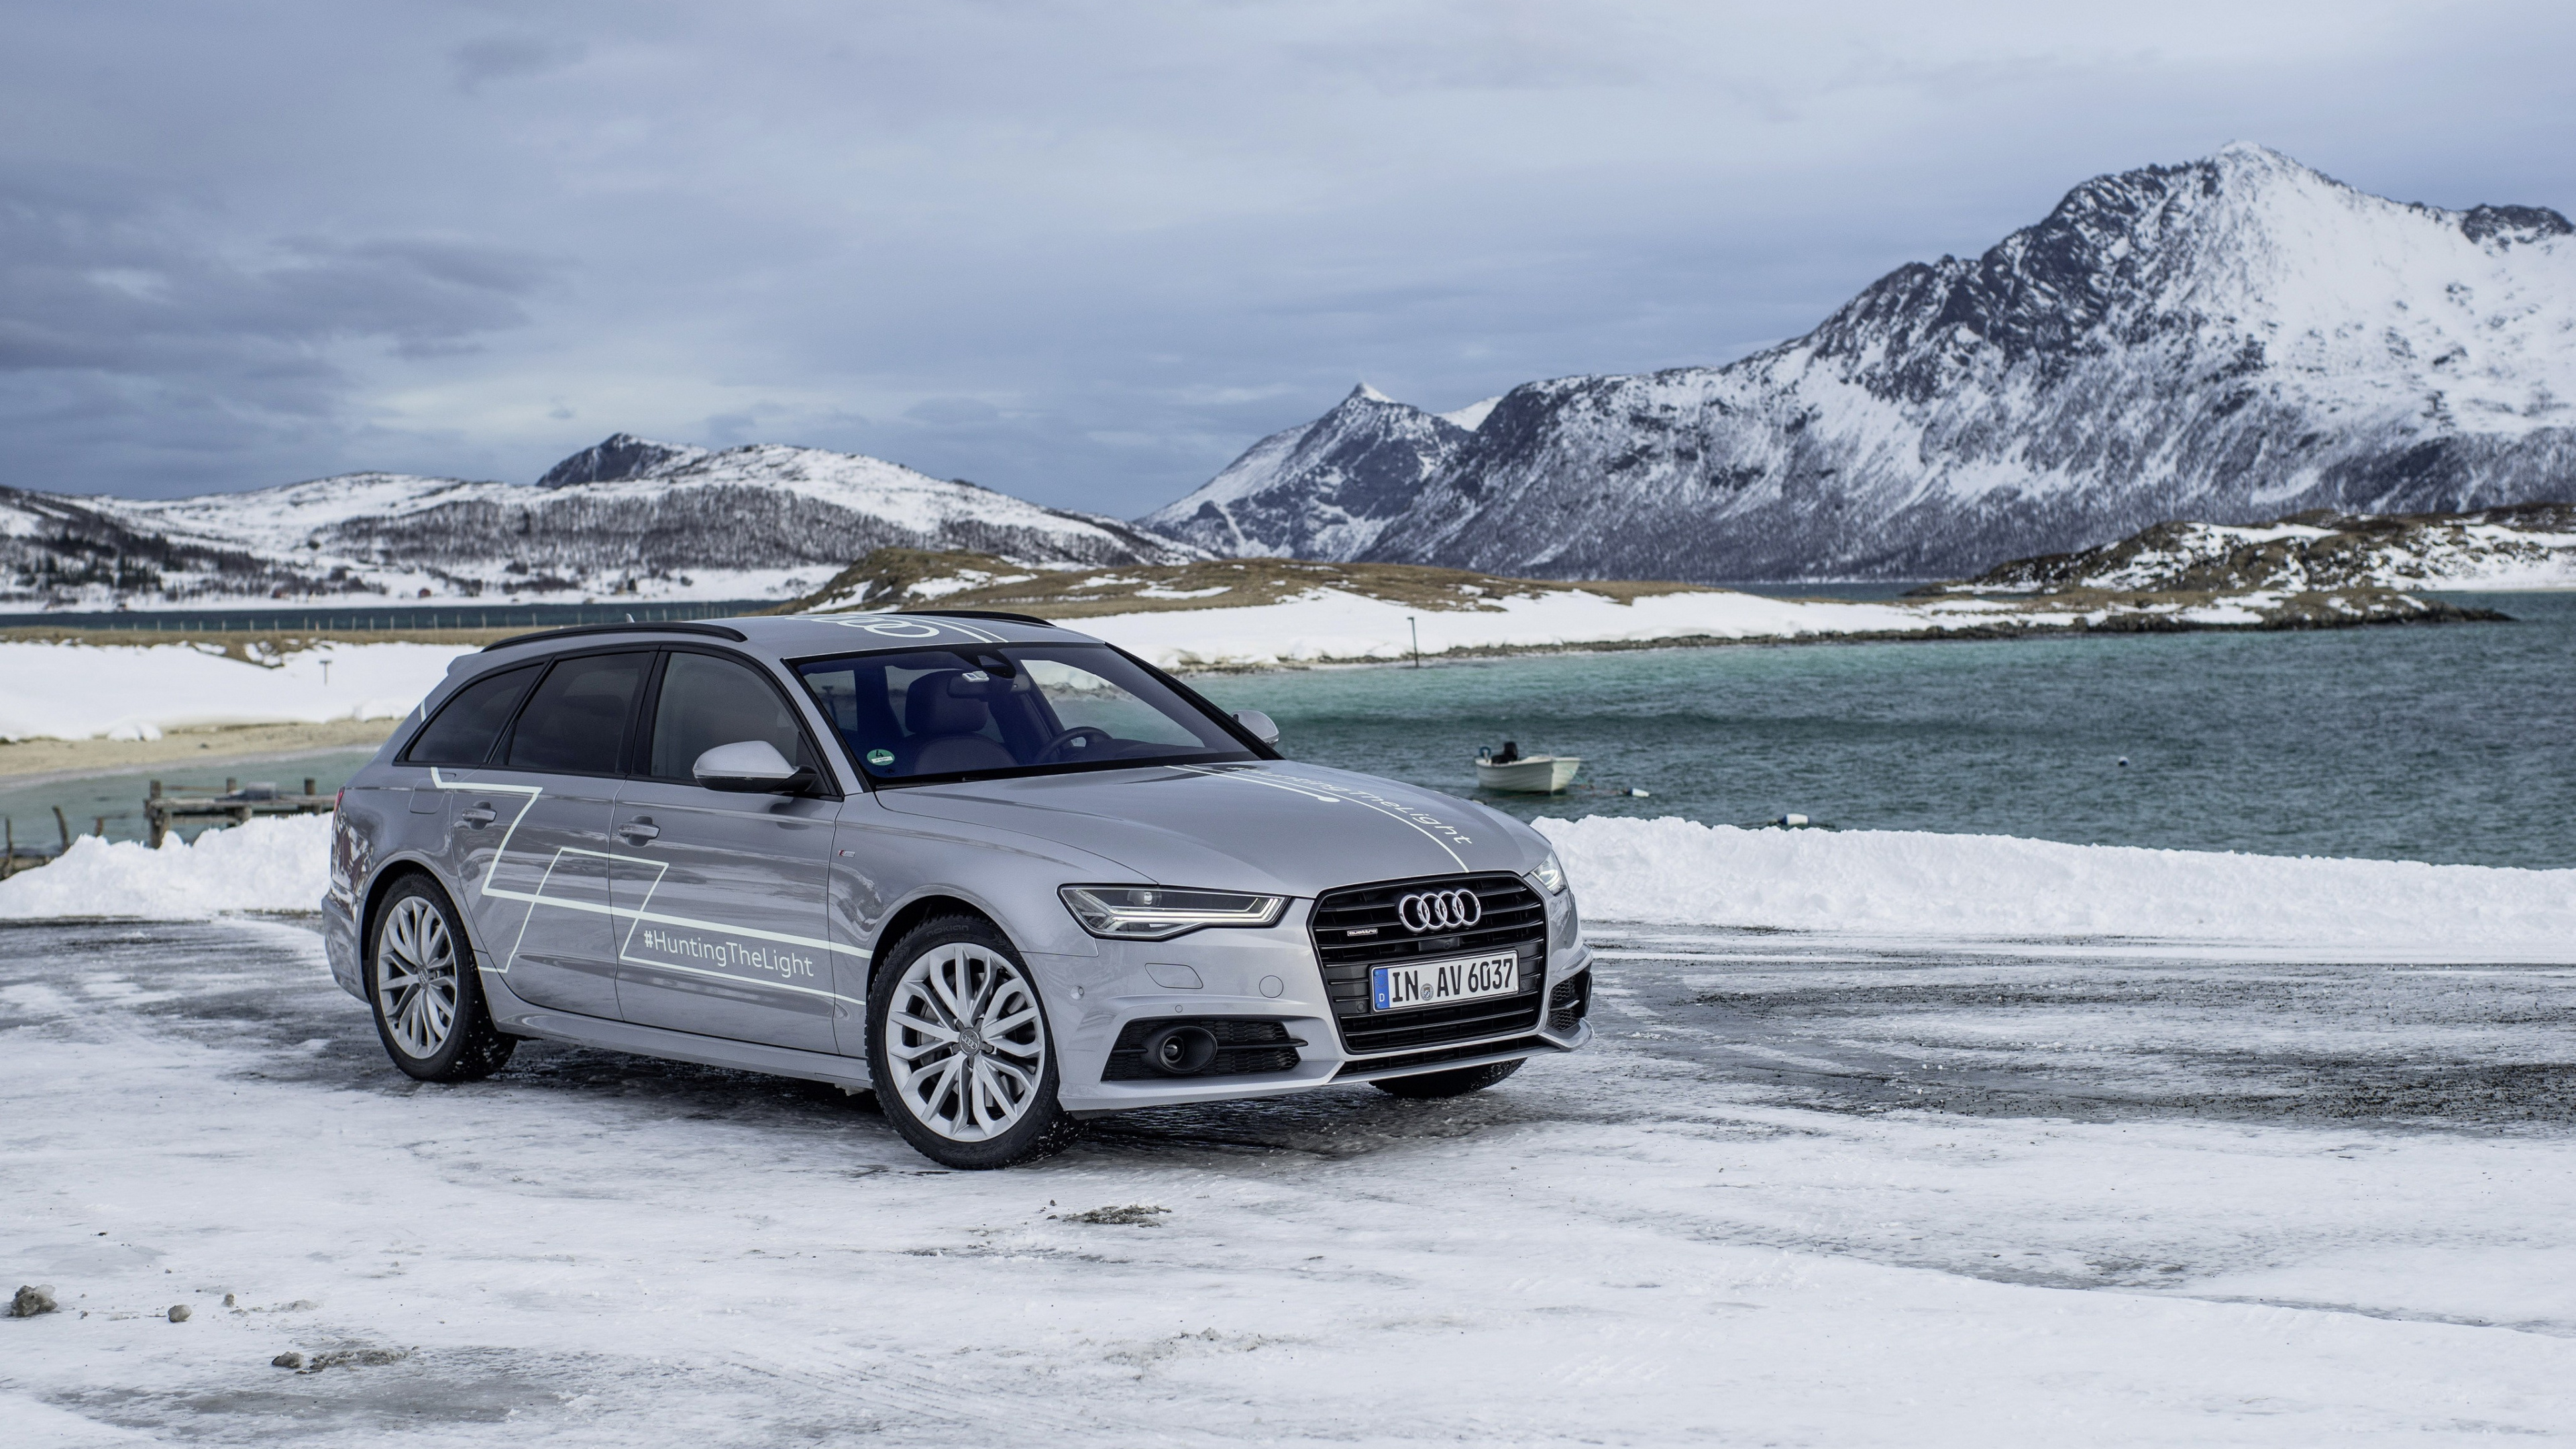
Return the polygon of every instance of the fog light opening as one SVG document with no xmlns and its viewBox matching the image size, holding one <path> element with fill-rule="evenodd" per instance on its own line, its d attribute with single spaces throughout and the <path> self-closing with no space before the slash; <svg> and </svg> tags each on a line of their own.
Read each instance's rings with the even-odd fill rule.
<svg viewBox="0 0 2576 1449">
<path fill-rule="evenodd" d="M 1204 1072 L 1215 1063 L 1219 1044 L 1216 1035 L 1206 1027 L 1185 1024 L 1161 1027 L 1147 1034 L 1141 1044 L 1146 1063 L 1160 1073 L 1172 1076 L 1189 1076 Z"/>
</svg>

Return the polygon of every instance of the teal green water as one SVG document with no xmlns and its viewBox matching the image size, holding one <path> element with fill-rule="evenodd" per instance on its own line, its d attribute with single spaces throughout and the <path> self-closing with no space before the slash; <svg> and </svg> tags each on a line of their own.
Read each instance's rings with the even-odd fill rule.
<svg viewBox="0 0 2576 1449">
<path fill-rule="evenodd" d="M 2308 633 L 2066 637 L 2013 641 L 1728 647 L 1203 678 L 1193 683 L 1230 708 L 1262 708 L 1279 722 L 1288 754 L 1472 795 L 1474 747 L 1515 739 L 1524 750 L 1583 757 L 1577 792 L 1557 797 L 1479 796 L 1517 815 L 1678 815 L 1708 823 L 1750 823 L 1791 811 L 1841 827 L 1995 833 L 2077 842 L 2554 867 L 2576 865 L 2576 594 L 2453 596 L 2515 614 L 2515 624 L 2382 627 Z M 1610 795 L 1602 787 L 1646 788 L 1650 799 Z"/>
<path fill-rule="evenodd" d="M 1603 813 L 1747 824 L 1792 811 L 1841 827 L 1999 833 L 2069 841 L 2549 867 L 2576 866 L 2576 594 L 2457 596 L 2515 614 L 2516 624 L 1939 643 L 1723 647 L 1198 678 L 1196 685 L 1224 705 L 1271 712 L 1290 755 L 1470 794 L 1475 746 L 1517 739 L 1523 749 L 1583 756 L 1577 791 L 1558 797 L 1484 796 L 1519 816 Z M 219 787 L 225 775 L 334 790 L 368 753 L 343 751 L 262 765 L 232 763 L 0 789 L 0 806 L 22 841 L 54 839 L 53 803 L 83 832 L 105 813 L 111 838 L 137 835 L 146 776 Z M 1648 789 L 1645 799 L 1607 793 L 1610 787 Z"/>
<path fill-rule="evenodd" d="M 152 778 L 160 778 L 170 793 L 212 794 L 221 792 L 228 777 L 243 782 L 269 782 L 288 792 L 298 791 L 308 776 L 322 794 L 336 792 L 373 754 L 372 747 L 328 751 L 264 761 L 221 760 L 196 768 L 183 761 L 133 771 L 30 784 L 0 783 L 0 813 L 20 847 L 59 845 L 59 830 L 53 811 L 59 806 L 73 835 L 94 833 L 102 826 L 111 840 L 144 838 L 146 826 L 142 807 Z M 180 832 L 192 837 L 201 826 Z"/>
</svg>

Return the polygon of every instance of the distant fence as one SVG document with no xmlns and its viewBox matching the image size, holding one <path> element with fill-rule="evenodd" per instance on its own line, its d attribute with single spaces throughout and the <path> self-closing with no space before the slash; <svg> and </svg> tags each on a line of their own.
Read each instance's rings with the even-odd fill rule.
<svg viewBox="0 0 2576 1449">
<path fill-rule="evenodd" d="M 373 608 L 226 610 L 181 610 L 0 614 L 0 630 L 19 628 L 101 631 L 244 633 L 383 632 L 452 629 L 546 628 L 580 624 L 669 622 L 735 616 L 774 607 L 776 600 L 736 600 L 703 602 L 380 606 Z"/>
</svg>

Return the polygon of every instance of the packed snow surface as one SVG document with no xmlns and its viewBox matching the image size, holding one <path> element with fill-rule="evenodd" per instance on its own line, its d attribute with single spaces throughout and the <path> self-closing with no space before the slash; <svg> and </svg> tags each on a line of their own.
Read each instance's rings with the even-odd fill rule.
<svg viewBox="0 0 2576 1449">
<path fill-rule="evenodd" d="M 140 647 L 0 642 L 0 739 L 138 737 L 178 728 L 398 718 L 412 709 L 444 675 L 450 661 L 472 650 L 450 645 L 407 644 L 325 645 L 257 663 L 229 657 L 217 648 L 186 645 Z"/>
<path fill-rule="evenodd" d="M 172 835 L 157 849 L 132 841 L 111 842 L 95 836 L 77 837 L 67 852 L 48 864 L 0 880 L 0 920 L 109 917 L 166 920 L 203 919 L 234 912 L 313 912 L 327 889 L 331 820 L 324 815 L 257 818 L 239 826 L 205 831 L 190 843 Z"/>
<path fill-rule="evenodd" d="M 1576 884 L 1586 916 L 1603 920 L 1967 938 L 2128 936 L 2195 941 L 2297 941 L 2313 945 L 2564 951 L 2576 938 L 2576 869 L 2543 870 L 2080 845 L 2009 837 L 1918 832 L 1743 829 L 1688 820 L 1597 817 L 1539 821 Z"/>
<path fill-rule="evenodd" d="M 0 1282 L 53 1284 L 63 1311 L 0 1323 L 0 1438 L 19 1446 L 219 1442 L 288 1446 L 1325 1445 L 1763 1445 L 1908 1449 L 2562 1441 L 2576 1429 L 2576 1263 L 2564 1227 L 2576 1171 L 2557 1027 L 2576 998 L 2565 971 L 2324 966 L 2288 951 L 2249 965 L 2076 950 L 2027 955 L 1784 948 L 1780 937 L 1607 939 L 1594 1043 L 1466 1099 L 1405 1103 L 1360 1086 L 1106 1120 L 1064 1156 L 1013 1172 L 936 1173 L 867 1104 L 826 1087 L 534 1042 L 489 1082 L 416 1084 L 386 1062 L 364 1007 L 331 987 L 316 938 L 285 924 L 208 926 L 19 928 L 0 969 Z"/>
</svg>

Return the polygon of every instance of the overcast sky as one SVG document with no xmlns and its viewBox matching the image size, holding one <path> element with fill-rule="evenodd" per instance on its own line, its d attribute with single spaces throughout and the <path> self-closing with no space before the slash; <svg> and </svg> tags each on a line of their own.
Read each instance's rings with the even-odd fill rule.
<svg viewBox="0 0 2576 1449">
<path fill-rule="evenodd" d="M 1806 328 L 1900 262 L 1981 251 L 2088 176 L 2259 140 L 2373 192 L 2450 206 L 2516 201 L 2576 210 L 2576 8 L 2563 3 L 2081 4 L 1252 3 L 639 4 L 10 3 L 0 18 L 0 484 L 151 496 L 250 487 L 371 468 L 520 481 L 613 430 L 711 446 L 769 440 L 861 451 L 1056 504 L 1133 515 L 1191 489 L 1260 435 L 1311 418 L 1362 379 L 1404 400 L 1450 409 L 1535 377 L 1724 361 Z"/>
</svg>

